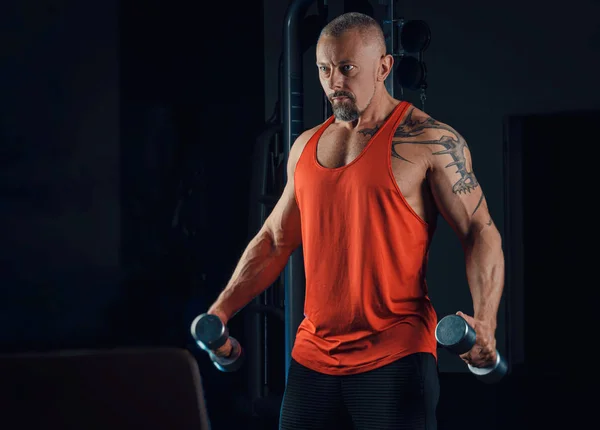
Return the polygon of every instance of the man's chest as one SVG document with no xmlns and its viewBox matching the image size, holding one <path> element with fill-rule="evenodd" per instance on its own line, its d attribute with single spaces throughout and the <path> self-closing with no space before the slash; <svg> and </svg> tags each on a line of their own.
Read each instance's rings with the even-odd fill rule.
<svg viewBox="0 0 600 430">
<path fill-rule="evenodd" d="M 424 178 L 426 171 L 426 148 L 405 143 L 400 139 L 383 136 L 378 133 L 378 128 L 350 132 L 330 131 L 326 130 L 319 139 L 317 143 L 316 154 L 319 164 L 327 168 L 340 168 L 353 162 L 367 151 L 372 152 L 376 151 L 378 156 L 369 156 L 369 162 L 374 163 L 378 169 L 385 169 L 389 166 L 396 180 L 408 185 L 418 178 Z M 376 149 L 369 147 L 376 144 Z"/>
<path fill-rule="evenodd" d="M 318 163 L 327 168 L 337 168 L 342 167 L 351 163 L 361 155 L 367 148 L 371 142 L 378 128 L 373 129 L 365 129 L 353 131 L 332 130 L 328 129 L 322 134 L 317 143 L 317 148 L 316 152 Z"/>
</svg>

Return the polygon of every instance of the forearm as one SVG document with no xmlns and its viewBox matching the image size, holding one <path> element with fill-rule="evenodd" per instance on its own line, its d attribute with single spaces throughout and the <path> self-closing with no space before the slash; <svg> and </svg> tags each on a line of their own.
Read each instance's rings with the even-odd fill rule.
<svg viewBox="0 0 600 430">
<path fill-rule="evenodd" d="M 226 322 L 230 319 L 253 299 L 270 286 L 277 278 L 283 270 L 293 250 L 276 245 L 271 234 L 266 230 L 262 230 L 250 242 L 244 251 L 227 285 L 209 309 L 208 313 L 218 314 Z"/>
<path fill-rule="evenodd" d="M 474 319 L 486 321 L 495 329 L 497 321 L 497 313 L 504 286 L 504 257 L 499 233 L 496 229 L 486 226 L 483 230 L 472 234 L 466 242 L 465 248 L 466 268 L 466 274 L 473 302 Z"/>
</svg>

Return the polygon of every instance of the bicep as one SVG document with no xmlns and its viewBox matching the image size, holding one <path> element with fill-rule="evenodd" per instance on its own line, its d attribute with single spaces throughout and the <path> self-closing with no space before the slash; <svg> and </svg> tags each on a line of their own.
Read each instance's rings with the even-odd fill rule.
<svg viewBox="0 0 600 430">
<path fill-rule="evenodd" d="M 471 154 L 463 138 L 458 135 L 458 144 L 444 148 L 434 148 L 429 176 L 429 182 L 431 191 L 437 207 L 440 213 L 462 240 L 468 236 L 474 229 L 479 230 L 484 227 L 492 224 L 484 193 L 481 186 L 474 173 Z"/>
<path fill-rule="evenodd" d="M 281 195 L 272 211 L 267 218 L 263 228 L 267 229 L 271 235 L 276 246 L 294 249 L 301 244 L 301 228 L 300 211 L 295 196 L 294 177 L 294 173 L 297 162 L 309 136 L 309 133 L 303 133 L 294 144 L 291 148 L 287 162 L 287 181 Z"/>
<path fill-rule="evenodd" d="M 293 180 L 289 180 L 275 206 L 267 218 L 263 227 L 270 233 L 276 246 L 284 248 L 289 248 L 294 249 L 301 244 L 301 233 L 300 212 L 295 197 Z"/>
</svg>

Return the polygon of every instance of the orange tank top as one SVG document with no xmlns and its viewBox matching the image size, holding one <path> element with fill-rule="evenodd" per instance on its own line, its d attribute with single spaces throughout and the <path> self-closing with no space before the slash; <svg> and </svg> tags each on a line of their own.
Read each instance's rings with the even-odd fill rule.
<svg viewBox="0 0 600 430">
<path fill-rule="evenodd" d="M 296 198 L 301 214 L 303 256 L 305 269 L 306 289 L 303 320 L 298 328 L 291 357 L 304 366 L 322 373 L 336 375 L 360 373 L 377 368 L 414 352 L 430 352 L 437 358 L 434 330 L 437 323 L 437 317 L 429 298 L 426 281 L 426 272 L 429 248 L 434 226 L 428 226 L 407 204 L 393 176 L 391 165 L 391 140 L 410 103 L 401 101 L 356 159 L 343 167 L 326 169 L 317 160 L 317 144 L 324 131 L 335 119 L 331 115 L 308 141 L 297 163 L 294 174 Z"/>
</svg>

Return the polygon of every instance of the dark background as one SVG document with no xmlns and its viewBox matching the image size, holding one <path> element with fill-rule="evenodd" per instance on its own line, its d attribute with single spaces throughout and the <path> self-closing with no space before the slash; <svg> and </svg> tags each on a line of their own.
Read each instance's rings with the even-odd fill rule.
<svg viewBox="0 0 600 430">
<path fill-rule="evenodd" d="M 173 346 L 187 348 L 197 355 L 209 409 L 216 429 L 237 415 L 244 422 L 245 373 L 222 374 L 194 346 L 188 334 L 189 322 L 210 305 L 227 281 L 253 231 L 249 223 L 253 147 L 279 101 L 277 75 L 285 12 L 289 2 L 273 0 L 238 2 L 145 1 L 4 0 L 0 10 L 0 353 L 128 346 Z M 588 294 L 567 290 L 562 280 L 585 272 L 573 258 L 583 252 L 586 233 L 576 220 L 584 221 L 590 201 L 576 199 L 587 184 L 576 164 L 590 156 L 583 149 L 597 141 L 598 109 L 600 105 L 600 54 L 599 3 L 591 0 L 573 0 L 553 8 L 547 2 L 506 0 L 501 3 L 396 1 L 396 16 L 427 21 L 433 36 L 427 53 L 428 87 L 425 111 L 456 128 L 470 144 L 476 173 L 487 197 L 491 212 L 505 240 L 510 282 L 499 316 L 498 348 L 520 357 L 511 379 L 497 387 L 484 386 L 467 374 L 461 362 L 441 352 L 440 363 L 442 390 L 439 413 L 441 429 L 528 427 L 536 423 L 545 428 L 575 428 L 584 415 L 592 358 L 571 351 L 589 350 L 590 340 L 572 347 L 563 332 L 550 323 L 552 315 L 576 312 Z M 439 316 L 471 308 L 460 245 L 443 222 L 433 244 L 429 276 L 432 298 Z M 305 52 L 305 125 L 310 127 L 321 121 L 321 91 L 314 68 L 314 46 Z M 329 1 L 330 17 L 351 9 L 382 15 L 382 2 Z M 235 318 L 230 328 L 243 341 L 242 318 Z M 403 97 L 421 107 L 418 92 L 405 92 Z M 505 164 L 508 148 L 522 164 Z M 259 428 L 268 428 L 271 419 L 253 418 Z M 532 264 L 529 273 L 511 259 Z"/>
</svg>

